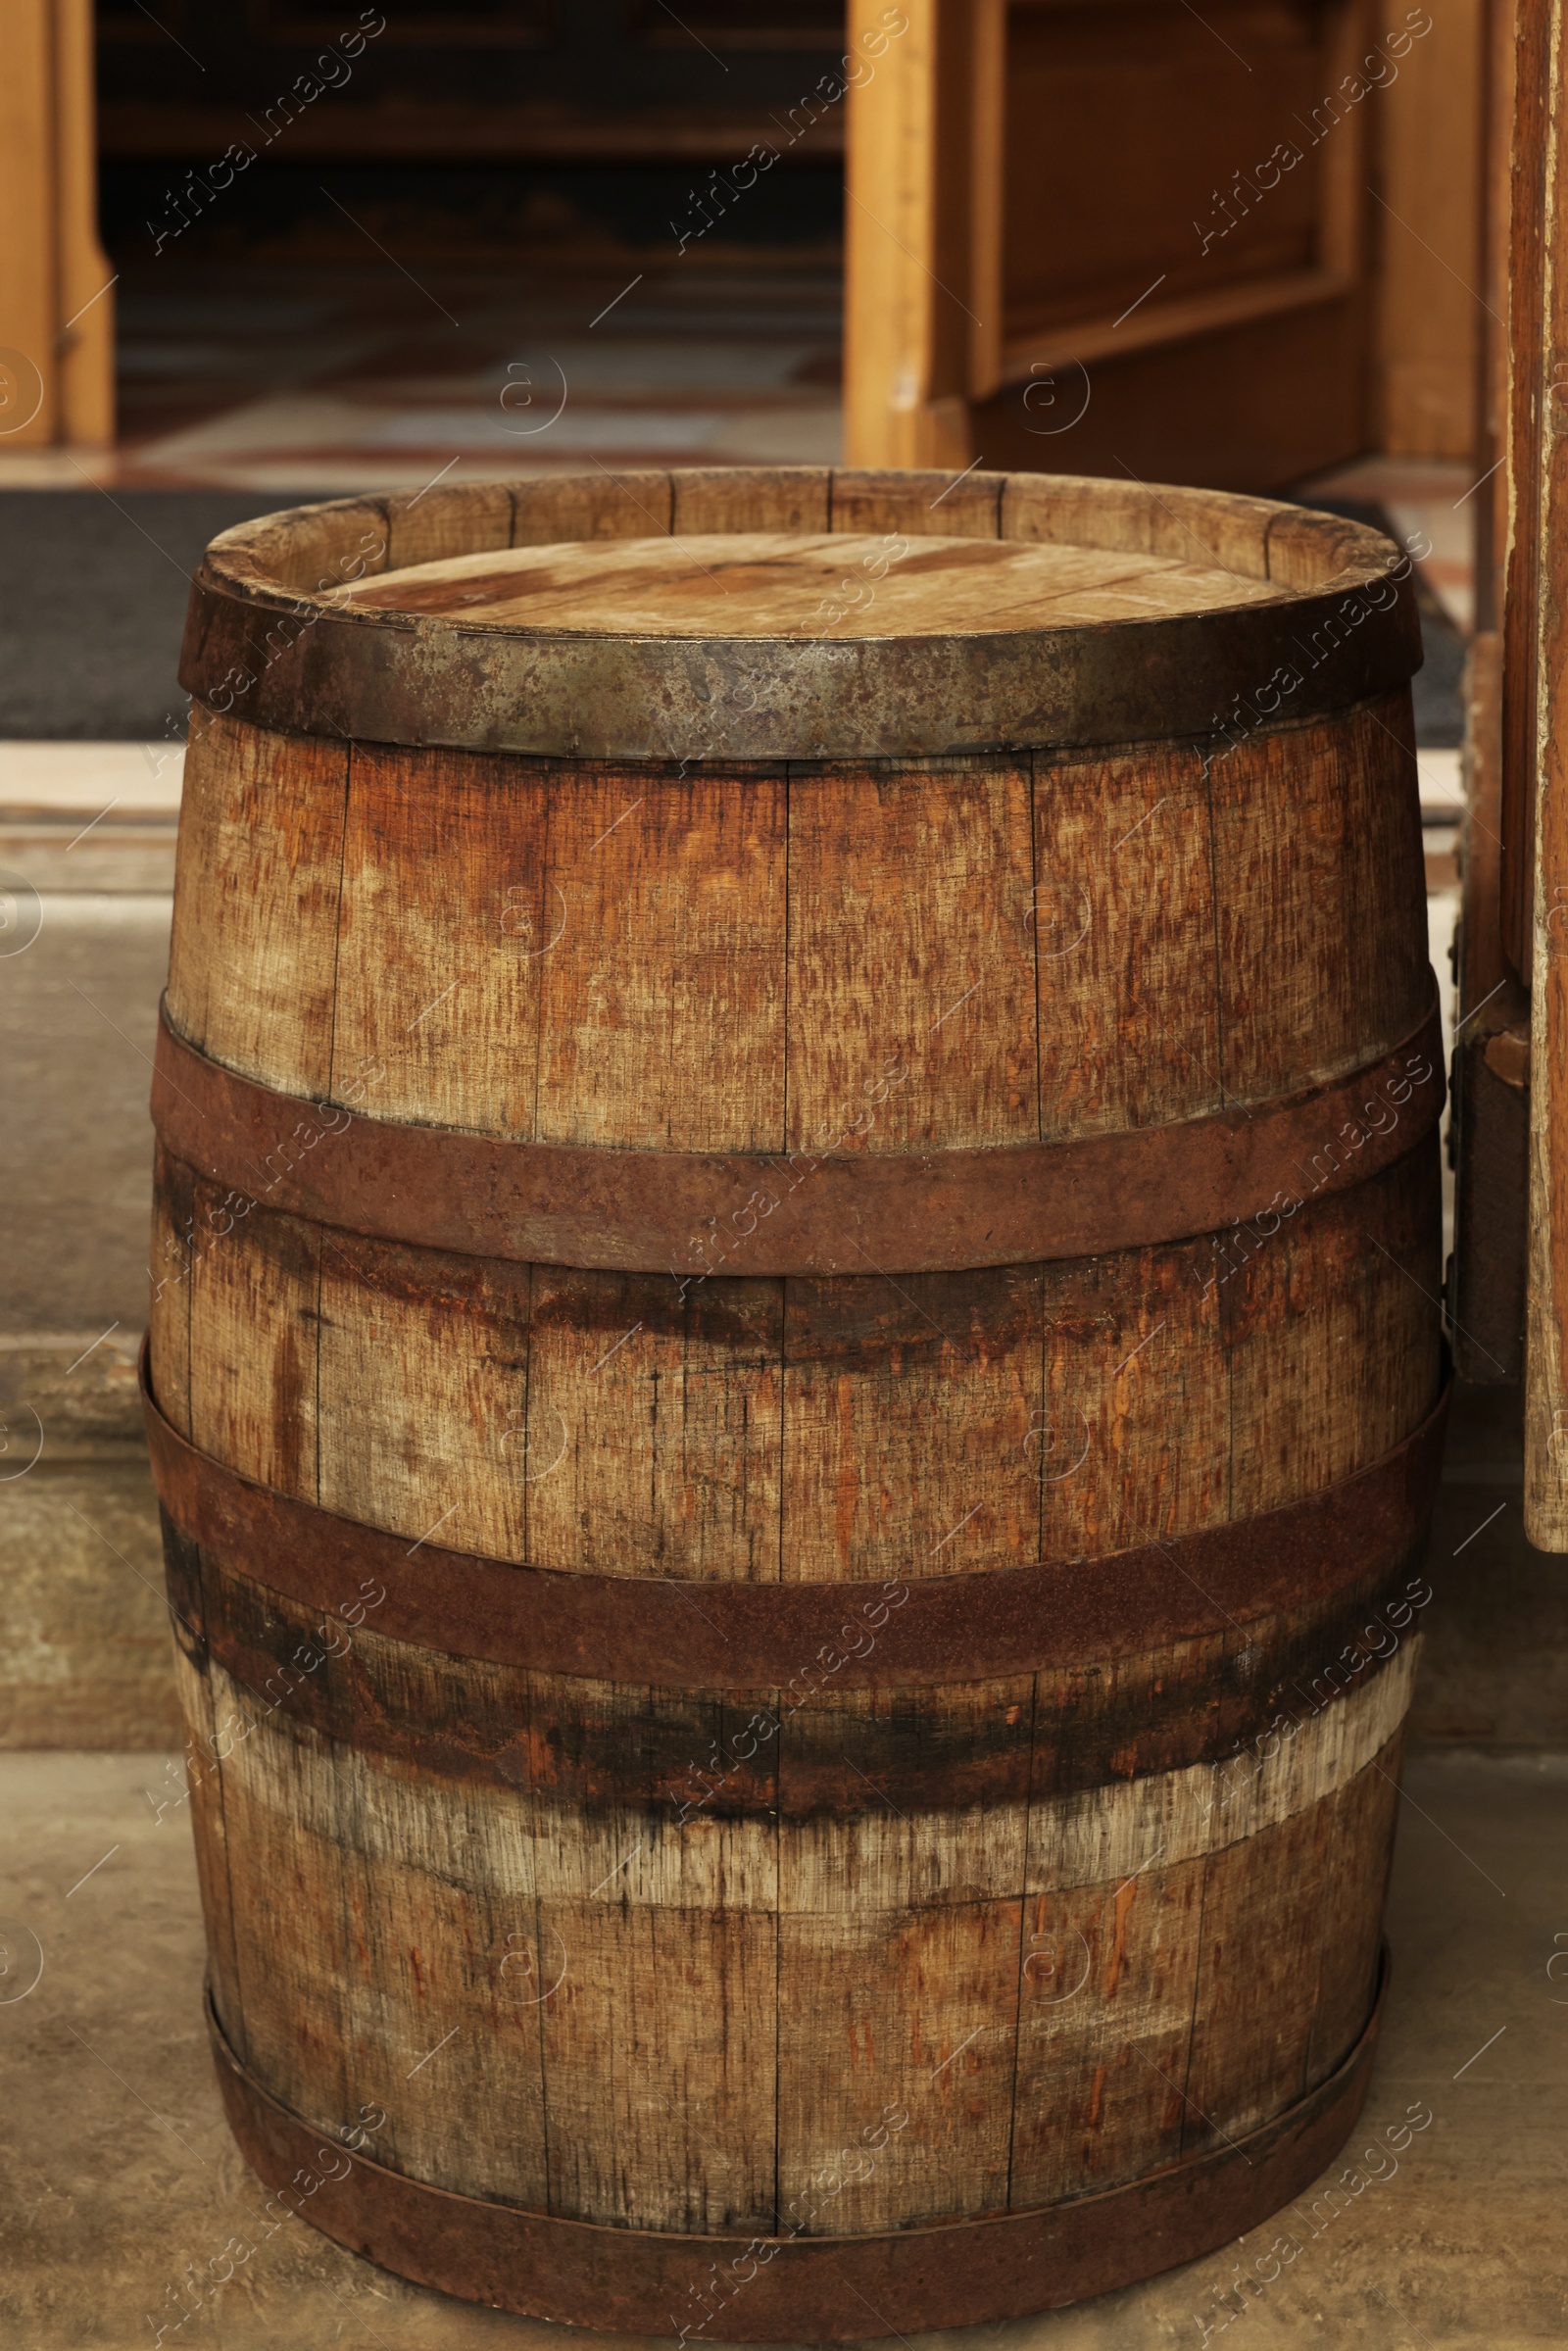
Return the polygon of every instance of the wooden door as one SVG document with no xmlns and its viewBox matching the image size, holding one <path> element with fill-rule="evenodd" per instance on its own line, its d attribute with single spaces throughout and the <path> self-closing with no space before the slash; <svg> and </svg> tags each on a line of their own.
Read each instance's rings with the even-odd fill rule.
<svg viewBox="0 0 1568 2351">
<path fill-rule="evenodd" d="M 1244 489 L 1268 489 L 1370 446 L 1375 432 L 1375 288 L 1369 264 L 1370 152 L 1374 111 L 1435 21 L 1421 6 L 1372 19 L 1366 0 L 1216 0 L 1200 12 L 1170 0 L 854 0 L 850 13 L 850 128 L 847 220 L 847 455 L 853 463 L 968 464 L 1172 478 Z"/>
</svg>

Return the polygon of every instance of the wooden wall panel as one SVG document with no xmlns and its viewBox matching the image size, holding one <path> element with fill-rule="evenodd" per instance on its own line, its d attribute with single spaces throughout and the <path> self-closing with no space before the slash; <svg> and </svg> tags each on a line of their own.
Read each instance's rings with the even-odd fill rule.
<svg viewBox="0 0 1568 2351">
<path fill-rule="evenodd" d="M 9 449 L 61 445 L 106 447 L 115 435 L 115 275 L 98 236 L 93 11 L 89 0 L 13 0 L 0 19 L 0 210 L 9 224 L 0 258 L 0 340 L 7 352 L 0 373 L 0 430 Z"/>
<path fill-rule="evenodd" d="M 1378 167 L 1373 217 L 1377 241 L 1377 444 L 1390 455 L 1418 459 L 1471 459 L 1478 445 L 1478 358 L 1483 324 L 1481 224 L 1484 8 L 1481 0 L 1452 0 L 1446 7 L 1391 12 L 1392 24 L 1426 27 L 1398 62 L 1398 79 L 1377 99 Z"/>
</svg>

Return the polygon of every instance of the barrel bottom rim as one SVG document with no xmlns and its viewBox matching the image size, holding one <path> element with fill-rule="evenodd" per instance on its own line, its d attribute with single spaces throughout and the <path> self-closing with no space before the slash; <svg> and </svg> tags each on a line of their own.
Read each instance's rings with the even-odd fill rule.
<svg viewBox="0 0 1568 2351">
<path fill-rule="evenodd" d="M 334 2144 L 348 2171 L 321 2179 L 313 2167 L 325 2133 L 277 2101 L 247 2069 L 227 2040 L 208 1985 L 205 2006 L 220 2091 L 232 2134 L 256 2174 L 274 2193 L 293 2190 L 293 2209 L 343 2247 L 405 2280 L 522 2317 L 623 2332 L 706 2335 L 712 2343 L 868 2340 L 910 2331 L 1024 2318 L 1143 2281 L 1227 2245 L 1288 2205 L 1336 2156 L 1354 2128 L 1368 2091 L 1391 1968 L 1385 1941 L 1371 2009 L 1359 2035 L 1333 2073 L 1253 2132 L 1125 2184 L 1015 2212 L 925 2222 L 904 2229 L 848 2236 L 756 2237 L 653 2231 L 565 2218 L 435 2187 Z M 711 2279 L 727 2252 L 732 2262 L 727 2301 Z M 318 2180 L 316 2189 L 299 2190 L 301 2176 Z"/>
</svg>

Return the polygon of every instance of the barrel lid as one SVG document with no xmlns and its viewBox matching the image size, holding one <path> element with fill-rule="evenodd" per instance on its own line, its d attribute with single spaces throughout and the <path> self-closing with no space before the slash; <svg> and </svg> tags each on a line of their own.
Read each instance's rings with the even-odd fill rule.
<svg viewBox="0 0 1568 2351">
<path fill-rule="evenodd" d="M 180 679 L 209 708 L 284 730 L 547 756 L 713 761 L 906 758 L 1249 732 L 1340 708 L 1403 683 L 1420 661 L 1409 559 L 1373 530 L 1272 501 L 1084 477 L 728 468 L 655 474 L 570 476 L 335 502 L 244 524 L 215 540 L 194 584 Z"/>
</svg>

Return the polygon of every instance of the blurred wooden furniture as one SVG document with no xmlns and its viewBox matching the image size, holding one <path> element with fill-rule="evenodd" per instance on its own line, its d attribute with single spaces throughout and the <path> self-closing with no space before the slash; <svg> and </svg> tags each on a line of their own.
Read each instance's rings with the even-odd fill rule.
<svg viewBox="0 0 1568 2351">
<path fill-rule="evenodd" d="M 1425 234 L 1435 171 L 1465 223 L 1479 142 L 1473 6 L 1444 21 L 1413 7 L 1387 24 L 1359 0 L 1305 10 L 1265 0 L 1221 0 L 1201 14 L 1159 0 L 1118 0 L 1099 9 L 1052 0 L 853 0 L 847 49 L 880 52 L 851 89 L 847 211 L 847 458 L 859 464 L 970 462 L 1271 488 L 1370 446 L 1438 456 L 1470 449 L 1475 302 Z"/>
<path fill-rule="evenodd" d="M 1504 810 L 1504 605 L 1510 532 L 1508 310 L 1515 23 L 1513 0 L 1494 0 L 1489 12 L 1484 97 L 1487 166 L 1477 219 L 1482 265 L 1477 315 L 1486 327 L 1479 354 L 1477 480 L 1467 497 L 1476 521 L 1476 627 L 1467 671 L 1462 899 L 1455 966 L 1457 995 L 1451 1123 L 1455 1182 L 1454 1238 L 1447 1300 L 1456 1370 L 1467 1381 L 1488 1386 L 1521 1379 L 1524 1367 L 1526 1304 L 1525 1242 L 1529 1105 L 1529 991 L 1521 971 L 1519 916 L 1529 865 L 1517 812 Z M 1525 746 L 1514 741 L 1510 802 L 1518 802 Z"/>
<path fill-rule="evenodd" d="M 1502 939 L 1512 965 L 1530 990 L 1530 1148 L 1526 1373 L 1525 1515 L 1528 1538 L 1544 1550 L 1568 1551 L 1568 287 L 1564 281 L 1560 242 L 1568 226 L 1568 91 L 1562 10 L 1555 0 L 1519 0 L 1509 255 L 1509 532 L 1503 628 Z"/>
<path fill-rule="evenodd" d="M 53 443 L 106 444 L 114 435 L 114 308 L 110 269 L 96 235 L 92 0 L 9 0 L 0 14 L 0 215 L 6 225 L 0 244 L 0 450 Z"/>
</svg>

